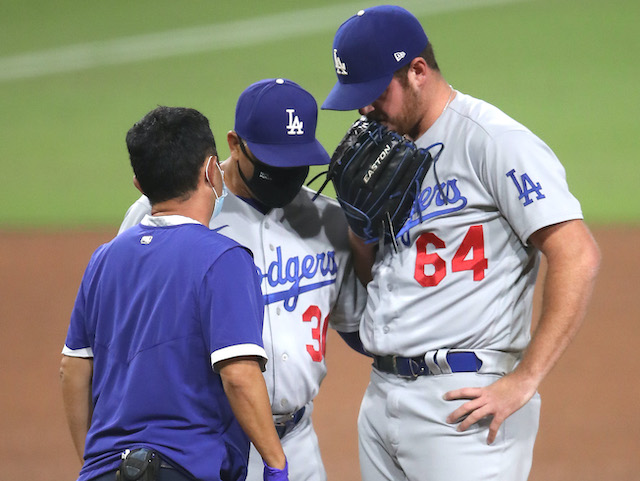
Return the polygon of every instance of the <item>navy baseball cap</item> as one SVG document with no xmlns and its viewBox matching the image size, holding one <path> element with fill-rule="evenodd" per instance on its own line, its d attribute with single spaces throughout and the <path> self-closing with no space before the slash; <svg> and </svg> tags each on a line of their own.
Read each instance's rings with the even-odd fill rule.
<svg viewBox="0 0 640 481">
<path fill-rule="evenodd" d="M 322 105 L 322 109 L 345 111 L 359 109 L 372 103 L 383 93 L 390 83 L 395 72 L 409 63 L 421 53 L 428 44 L 428 39 L 421 24 L 415 16 L 405 9 L 398 6 L 383 5 L 362 10 L 344 22 L 337 31 L 333 45 L 333 57 L 338 81 Z"/>
<path fill-rule="evenodd" d="M 328 153 L 315 137 L 318 111 L 317 104 L 312 95 L 294 82 L 285 78 L 261 80 L 251 85 L 242 92 L 236 105 L 235 130 L 240 137 L 245 140 L 255 157 L 262 162 L 275 167 L 293 167 L 328 164 L 331 160 Z"/>
</svg>

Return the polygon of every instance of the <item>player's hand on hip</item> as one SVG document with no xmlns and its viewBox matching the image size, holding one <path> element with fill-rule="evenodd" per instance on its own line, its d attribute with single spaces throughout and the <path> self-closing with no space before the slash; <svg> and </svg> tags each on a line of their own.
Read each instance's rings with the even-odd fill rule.
<svg viewBox="0 0 640 481">
<path fill-rule="evenodd" d="M 449 401 L 465 399 L 469 400 L 450 414 L 445 421 L 451 424 L 460 423 L 457 429 L 461 432 L 466 430 L 474 424 L 487 417 L 493 417 L 489 427 L 488 444 L 492 444 L 495 440 L 498 431 L 504 420 L 523 406 L 532 398 L 536 391 L 536 387 L 526 382 L 511 373 L 501 378 L 494 383 L 486 387 L 476 388 L 463 388 L 447 392 L 444 396 L 445 400 Z"/>
</svg>

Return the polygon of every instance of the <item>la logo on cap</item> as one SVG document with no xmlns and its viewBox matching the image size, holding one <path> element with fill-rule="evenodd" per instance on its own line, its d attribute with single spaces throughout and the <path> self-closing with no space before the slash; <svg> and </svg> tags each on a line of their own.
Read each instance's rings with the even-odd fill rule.
<svg viewBox="0 0 640 481">
<path fill-rule="evenodd" d="M 333 52 L 334 56 L 334 60 L 336 72 L 339 75 L 348 75 L 346 64 L 341 61 L 337 54 L 337 49 L 334 49 Z"/>
<path fill-rule="evenodd" d="M 295 109 L 285 109 L 288 114 L 288 118 L 289 122 L 286 126 L 288 135 L 304 135 L 303 127 L 303 123 L 295 113 Z"/>
</svg>

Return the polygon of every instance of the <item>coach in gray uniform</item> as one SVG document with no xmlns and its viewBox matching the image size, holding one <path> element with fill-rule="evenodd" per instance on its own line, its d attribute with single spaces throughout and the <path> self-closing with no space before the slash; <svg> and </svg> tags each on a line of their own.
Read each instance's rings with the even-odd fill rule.
<svg viewBox="0 0 640 481">
<path fill-rule="evenodd" d="M 288 462 L 290 479 L 325 481 L 326 475 L 311 418 L 314 398 L 326 373 L 325 353 L 327 327 L 333 327 L 350 343 L 355 345 L 366 294 L 354 274 L 348 242 L 345 216 L 335 200 L 322 196 L 312 200 L 315 193 L 303 185 L 311 165 L 323 165 L 329 162 L 329 155 L 316 139 L 317 105 L 313 97 L 299 85 L 287 79 L 265 79 L 249 86 L 241 95 L 236 105 L 235 128 L 227 136 L 231 156 L 221 164 L 231 194 L 226 198 L 223 212 L 210 222 L 210 227 L 250 248 L 261 277 L 261 287 L 265 304 L 263 339 L 269 361 L 265 375 L 273 416 Z M 136 224 L 148 210 L 148 201 L 143 196 L 128 211 L 120 230 Z M 254 481 L 262 480 L 262 460 L 252 447 L 248 479 Z"/>
</svg>

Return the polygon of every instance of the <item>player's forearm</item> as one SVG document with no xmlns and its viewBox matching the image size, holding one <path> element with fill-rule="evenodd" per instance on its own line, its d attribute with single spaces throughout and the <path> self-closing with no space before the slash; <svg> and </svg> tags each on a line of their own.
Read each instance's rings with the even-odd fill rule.
<svg viewBox="0 0 640 481">
<path fill-rule="evenodd" d="M 63 403 L 68 424 L 74 445 L 81 461 L 83 461 L 84 447 L 87 433 L 90 426 L 92 413 L 91 386 L 93 362 L 89 359 L 63 356 L 60 368 L 60 378 L 62 389 Z"/>
<path fill-rule="evenodd" d="M 358 331 L 352 332 L 347 332 L 337 331 L 341 337 L 350 348 L 359 353 L 372 358 L 372 354 L 365 350 L 363 345 Z"/>
<path fill-rule="evenodd" d="M 541 316 L 531 342 L 517 370 L 518 374 L 534 383 L 536 388 L 546 375 L 554 366 L 578 331 L 583 322 L 592 293 L 600 261 L 600 256 L 596 243 L 580 220 L 551 227 L 551 231 L 532 240 L 544 253 L 547 261 L 547 270 L 545 278 Z"/>
<path fill-rule="evenodd" d="M 285 456 L 275 429 L 268 395 L 264 379 L 257 362 L 250 360 L 241 360 L 232 362 L 227 362 L 219 369 L 225 392 L 235 415 L 239 423 L 266 463 L 273 468 L 283 469 L 285 465 Z"/>
<path fill-rule="evenodd" d="M 372 279 L 372 267 L 375 260 L 376 248 L 376 244 L 366 244 L 363 239 L 358 238 L 349 228 L 349 242 L 354 261 L 354 269 L 358 278 L 365 287 Z"/>
</svg>

